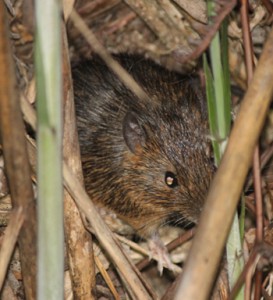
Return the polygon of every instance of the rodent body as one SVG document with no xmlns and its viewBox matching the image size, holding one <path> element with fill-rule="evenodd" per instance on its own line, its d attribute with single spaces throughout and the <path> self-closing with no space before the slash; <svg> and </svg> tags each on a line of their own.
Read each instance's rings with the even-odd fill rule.
<svg viewBox="0 0 273 300">
<path fill-rule="evenodd" d="M 196 222 L 202 208 L 213 172 L 214 167 L 207 152 L 209 146 L 206 104 L 200 87 L 195 79 L 170 72 L 157 65 L 138 56 L 130 56 L 122 55 L 117 57 L 122 66 L 128 70 L 134 78 L 142 87 L 151 99 L 149 103 L 139 99 L 121 83 L 117 77 L 109 70 L 101 60 L 97 59 L 83 63 L 73 70 L 74 90 L 78 130 L 86 189 L 95 203 L 110 209 L 136 229 L 140 235 L 147 237 L 157 231 L 158 227 L 165 224 L 170 220 L 179 223 L 186 220 Z"/>
</svg>

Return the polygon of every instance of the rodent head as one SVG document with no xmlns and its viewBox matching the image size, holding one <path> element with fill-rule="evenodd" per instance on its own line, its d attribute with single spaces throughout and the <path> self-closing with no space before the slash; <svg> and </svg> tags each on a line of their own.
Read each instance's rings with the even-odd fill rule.
<svg viewBox="0 0 273 300">
<path fill-rule="evenodd" d="M 123 163 L 124 171 L 122 184 L 127 184 L 126 189 L 131 200 L 130 214 L 129 219 L 133 226 L 141 233 L 148 234 L 159 226 L 167 223 L 169 219 L 175 216 L 175 222 L 180 223 L 187 221 L 196 223 L 203 206 L 214 169 L 212 160 L 207 150 L 211 147 L 207 135 L 207 124 L 199 110 L 194 107 L 179 107 L 173 104 L 169 107 L 164 106 L 156 108 L 150 112 L 148 107 L 143 115 L 128 111 L 124 119 L 123 126 L 123 136 L 128 149 L 124 155 Z"/>
</svg>

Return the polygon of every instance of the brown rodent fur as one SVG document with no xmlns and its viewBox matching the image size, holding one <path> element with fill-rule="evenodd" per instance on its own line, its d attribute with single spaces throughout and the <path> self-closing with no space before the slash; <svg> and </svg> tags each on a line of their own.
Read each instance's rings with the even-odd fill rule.
<svg viewBox="0 0 273 300">
<path fill-rule="evenodd" d="M 213 172 L 214 167 L 207 152 L 209 145 L 206 105 L 202 91 L 196 79 L 170 72 L 150 61 L 138 56 L 130 56 L 122 55 L 115 57 L 129 72 L 142 87 L 151 99 L 149 103 L 140 100 L 119 81 L 100 59 L 91 60 L 83 63 L 73 70 L 74 89 L 79 137 L 86 188 L 92 199 L 97 203 L 110 209 L 136 229 L 140 235 L 148 237 L 157 231 L 158 227 L 165 224 L 170 220 L 179 223 L 185 220 L 196 222 L 202 208 Z"/>
</svg>

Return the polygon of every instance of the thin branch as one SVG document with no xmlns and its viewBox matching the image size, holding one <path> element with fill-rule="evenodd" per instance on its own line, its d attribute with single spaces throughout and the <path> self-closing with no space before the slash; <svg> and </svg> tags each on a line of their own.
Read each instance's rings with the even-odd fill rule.
<svg viewBox="0 0 273 300">
<path fill-rule="evenodd" d="M 94 34 L 87 26 L 81 17 L 77 13 L 75 10 L 73 10 L 70 17 L 74 25 L 85 38 L 89 44 L 92 49 L 104 60 L 106 64 L 130 90 L 134 92 L 136 96 L 140 99 L 144 99 L 148 103 L 150 102 L 150 98 L 148 96 L 139 85 L 125 69 L 120 66 L 112 57 L 98 40 Z"/>
<path fill-rule="evenodd" d="M 213 38 L 220 27 L 222 22 L 225 18 L 232 10 L 236 4 L 237 2 L 236 0 L 232 0 L 230 1 L 226 1 L 222 8 L 220 10 L 217 14 L 217 15 L 218 16 L 213 19 L 213 23 L 212 25 L 208 27 L 208 30 L 206 34 L 202 39 L 202 41 L 192 53 L 188 55 L 179 55 L 179 49 L 175 50 L 173 54 L 178 62 L 182 63 L 186 63 L 188 61 L 197 59 L 209 46 Z"/>
<path fill-rule="evenodd" d="M 254 153 L 253 160 L 253 170 L 254 188 L 256 207 L 256 242 L 261 243 L 263 239 L 263 208 L 262 193 L 261 180 L 260 165 L 259 148 L 259 144 L 257 143 Z M 249 86 L 253 76 L 254 62 L 254 54 L 252 40 L 250 32 L 249 20 L 248 13 L 248 0 L 241 0 L 241 15 L 242 23 L 243 39 L 245 55 L 245 59 L 247 75 L 248 86 Z M 260 299 L 262 279 L 262 275 L 261 271 L 256 271 L 255 278 L 255 292 L 254 299 L 256 300 Z"/>
</svg>

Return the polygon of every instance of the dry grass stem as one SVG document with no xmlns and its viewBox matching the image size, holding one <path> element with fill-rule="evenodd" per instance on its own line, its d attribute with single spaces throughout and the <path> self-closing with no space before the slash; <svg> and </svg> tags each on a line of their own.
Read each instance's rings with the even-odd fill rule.
<svg viewBox="0 0 273 300">
<path fill-rule="evenodd" d="M 85 38 L 89 44 L 92 49 L 104 60 L 106 64 L 119 78 L 125 85 L 127 87 L 135 93 L 139 99 L 144 99 L 148 102 L 151 100 L 148 96 L 139 85 L 125 69 L 120 66 L 112 57 L 108 52 L 102 45 L 98 40 L 94 34 L 87 26 L 84 22 L 82 18 L 79 16 L 75 10 L 73 10 L 70 17 L 73 22 L 75 26 Z"/>
<path fill-rule="evenodd" d="M 2 290 L 3 285 L 10 260 L 14 250 L 16 242 L 25 218 L 22 207 L 18 207 L 18 208 L 14 210 L 11 214 L 9 221 L 9 223 L 5 231 L 5 235 L 3 241 L 1 242 L 0 259 L 0 290 Z"/>
<path fill-rule="evenodd" d="M 111 279 L 100 260 L 97 256 L 94 256 L 96 265 L 98 268 L 100 272 L 108 286 L 112 293 L 115 299 L 118 300 L 121 298 L 116 290 L 114 285 Z"/>
</svg>

